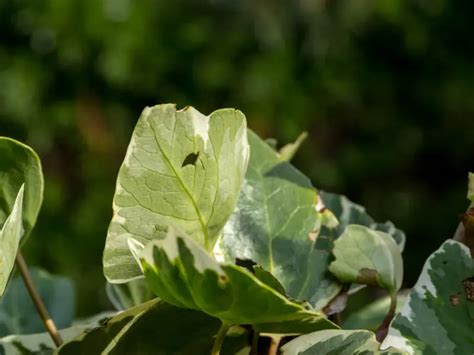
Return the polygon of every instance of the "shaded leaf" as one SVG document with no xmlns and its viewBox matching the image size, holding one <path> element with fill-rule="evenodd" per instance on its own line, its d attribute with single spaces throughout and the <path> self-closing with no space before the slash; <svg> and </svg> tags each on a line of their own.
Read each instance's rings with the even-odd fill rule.
<svg viewBox="0 0 474 355">
<path fill-rule="evenodd" d="M 294 143 L 290 143 L 282 147 L 279 152 L 280 159 L 283 161 L 291 161 L 303 142 L 304 142 L 308 135 L 307 132 L 302 132 L 298 137 Z"/>
<path fill-rule="evenodd" d="M 388 349 L 384 351 L 379 350 L 380 345 L 375 338 L 375 334 L 369 331 L 361 330 L 324 330 L 301 336 L 291 341 L 282 347 L 282 355 L 295 355 L 299 354 L 312 355 L 327 355 L 332 354 L 343 355 L 366 354 L 407 354 L 397 349 Z"/>
<path fill-rule="evenodd" d="M 108 298 L 116 309 L 120 311 L 136 306 L 152 299 L 156 296 L 152 293 L 149 289 L 144 279 L 140 277 L 140 279 L 133 280 L 123 284 L 114 284 L 106 283 L 106 291 Z"/>
<path fill-rule="evenodd" d="M 252 260 L 275 276 L 285 289 L 287 294 L 293 298 L 309 300 L 314 306 L 318 303 L 326 304 L 339 290 L 339 286 L 327 281 L 326 285 L 323 278 L 328 263 L 320 263 L 319 253 L 330 253 L 315 249 L 315 236 L 311 235 L 319 228 L 320 218 L 316 210 L 318 199 L 316 191 L 307 178 L 287 162 L 281 161 L 277 153 L 255 134 L 249 131 L 249 141 L 251 148 L 249 165 L 242 190 L 236 210 L 225 227 L 221 245 L 226 254 L 233 259 L 245 259 Z"/>
<path fill-rule="evenodd" d="M 383 343 L 383 346 L 394 346 L 412 353 L 433 354 L 472 354 L 474 347 L 474 299 L 473 295 L 474 285 L 474 262 L 467 247 L 460 243 L 449 239 L 435 252 L 427 259 L 422 272 L 416 284 L 409 294 L 407 300 L 401 310 L 395 317 L 391 324 L 388 335 Z"/>
<path fill-rule="evenodd" d="M 84 333 L 64 345 L 59 349 L 58 354 L 65 354 L 72 355 L 77 354 L 86 355 L 99 353 L 106 354 L 206 354 L 210 353 L 214 340 L 220 326 L 220 321 L 201 312 L 187 309 L 177 308 L 158 300 L 153 300 L 146 303 L 122 312 L 103 323 L 100 327 Z M 231 332 L 224 343 L 222 354 L 235 354 L 238 350 L 245 349 L 249 343 L 246 335 L 243 331 L 237 334 Z"/>
<path fill-rule="evenodd" d="M 22 184 L 15 200 L 12 211 L 5 221 L 0 232 L 0 297 L 4 294 L 5 289 L 15 264 L 15 259 L 18 252 L 20 242 L 24 232 L 22 220 L 22 208 L 24 197 L 24 186 Z"/>
<path fill-rule="evenodd" d="M 23 279 L 19 276 L 12 280 L 0 303 L 0 337 L 12 334 L 28 334 L 44 332 L 44 325 L 37 313 L 36 309 L 24 285 Z M 44 303 L 59 330 L 71 326 L 74 315 L 75 304 L 74 287 L 71 281 L 64 277 L 52 275 L 43 270 L 35 268 L 30 268 L 31 277 Z"/>
<path fill-rule="evenodd" d="M 140 276 L 141 272 L 133 259 L 127 246 L 127 239 L 131 237 L 143 243 L 150 240 L 162 238 L 169 225 L 185 231 L 202 246 L 211 251 L 225 223 L 233 211 L 238 198 L 248 161 L 249 151 L 245 116 L 239 111 L 232 109 L 224 109 L 213 112 L 210 116 L 204 116 L 193 108 L 188 107 L 177 111 L 175 105 L 167 104 L 144 109 L 134 132 L 123 164 L 119 172 L 114 200 L 114 215 L 108 233 L 103 261 L 105 276 L 111 282 L 124 282 Z"/>
<path fill-rule="evenodd" d="M 43 178 L 41 164 L 37 154 L 29 147 L 15 140 L 4 137 L 0 137 L 0 184 L 1 188 L 0 195 L 0 226 L 2 226 L 6 219 L 11 214 L 19 189 L 24 183 L 23 218 L 23 227 L 25 231 L 25 237 L 29 234 L 36 222 L 43 198 Z"/>
<path fill-rule="evenodd" d="M 473 204 L 474 202 L 474 173 L 469 173 L 468 182 L 468 190 L 467 197 Z"/>
<path fill-rule="evenodd" d="M 200 310 L 229 324 L 242 324 L 279 323 L 282 330 L 288 320 L 291 326 L 303 319 L 311 318 L 313 330 L 331 328 L 336 328 L 334 324 L 327 320 L 322 313 L 306 310 L 302 305 L 292 302 L 276 291 L 260 281 L 247 270 L 233 264 L 220 265 L 201 248 L 197 243 L 181 234 L 170 232 L 165 239 L 151 242 L 147 245 L 141 255 L 142 264 L 146 278 L 155 294 L 162 299 L 176 306 Z M 293 332 L 291 327 L 282 332 Z"/>
<path fill-rule="evenodd" d="M 334 248 L 333 253 L 336 259 L 329 266 L 330 271 L 342 282 L 362 284 L 381 287 L 386 289 L 392 293 L 396 291 L 400 288 L 403 277 L 403 263 L 400 249 L 391 236 L 385 233 L 373 230 L 363 226 L 357 225 L 349 225 L 344 232 L 334 243 Z"/>
<path fill-rule="evenodd" d="M 342 327 L 345 329 L 364 329 L 374 331 L 379 327 L 389 311 L 391 297 L 388 295 L 374 301 L 367 305 L 349 314 L 346 319 L 344 319 Z M 402 291 L 397 294 L 397 305 L 396 312 L 398 312 L 402 307 L 407 297 L 408 291 Z"/>
</svg>

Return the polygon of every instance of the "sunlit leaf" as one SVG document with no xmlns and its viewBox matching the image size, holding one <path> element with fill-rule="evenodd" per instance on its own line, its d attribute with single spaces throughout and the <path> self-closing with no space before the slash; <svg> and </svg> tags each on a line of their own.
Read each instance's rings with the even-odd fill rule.
<svg viewBox="0 0 474 355">
<path fill-rule="evenodd" d="M 29 234 L 36 222 L 43 198 L 43 178 L 41 164 L 37 154 L 29 147 L 19 142 L 9 138 L 4 137 L 0 137 L 0 227 L 4 224 L 6 219 L 11 213 L 20 187 L 24 184 L 23 217 L 23 227 L 25 231 L 25 237 Z"/>
<path fill-rule="evenodd" d="M 325 305 L 339 290 L 339 286 L 330 282 L 324 283 L 324 274 L 327 269 L 327 262 L 320 263 L 319 254 L 330 253 L 315 248 L 315 231 L 319 228 L 320 218 L 316 210 L 318 199 L 317 193 L 307 178 L 287 162 L 281 161 L 277 153 L 262 140 L 252 132 L 249 132 L 249 142 L 251 147 L 250 160 L 244 184 L 236 210 L 225 227 L 223 235 L 222 248 L 231 259 L 251 260 L 275 276 L 285 289 L 287 294 L 293 298 L 309 300 L 314 305 L 319 302 Z"/>
<path fill-rule="evenodd" d="M 0 296 L 2 296 L 4 292 L 14 266 L 16 257 L 21 239 L 24 233 L 22 217 L 22 209 L 24 197 L 24 185 L 21 185 L 12 209 L 11 213 L 7 218 L 0 231 Z"/>
<path fill-rule="evenodd" d="M 294 143 L 290 143 L 282 147 L 279 152 L 280 159 L 283 161 L 291 161 L 303 142 L 304 142 L 308 135 L 307 132 L 302 132 L 298 137 Z"/>
<path fill-rule="evenodd" d="M 401 355 L 406 353 L 396 349 L 388 349 L 384 351 L 379 351 L 380 345 L 375 338 L 375 334 L 369 331 L 361 330 L 324 330 L 301 336 L 291 341 L 282 347 L 282 355 L 295 355 L 299 354 L 310 355 L 328 355 L 332 354 L 343 355 L 366 354 L 372 354 L 376 355 L 383 354 L 397 354 Z"/>
<path fill-rule="evenodd" d="M 123 164 L 119 172 L 114 202 L 114 214 L 108 233 L 104 255 L 104 273 L 110 282 L 124 282 L 142 275 L 127 246 L 127 239 L 132 237 L 143 243 L 150 240 L 162 238 L 167 226 L 172 226 L 183 230 L 207 250 L 211 251 L 225 223 L 235 208 L 247 166 L 249 153 L 245 116 L 239 111 L 232 109 L 224 109 L 213 112 L 210 116 L 205 116 L 190 106 L 182 110 L 176 110 L 175 105 L 167 104 L 144 109 L 134 132 Z"/>
<path fill-rule="evenodd" d="M 155 294 L 162 299 L 176 306 L 200 310 L 229 324 L 242 324 L 281 323 L 281 332 L 299 332 L 288 328 L 283 331 L 284 323 L 288 321 L 290 326 L 296 327 L 299 320 L 311 318 L 313 330 L 337 327 L 327 320 L 322 313 L 307 310 L 302 305 L 292 302 L 281 294 L 260 281 L 247 270 L 233 264 L 220 265 L 211 257 L 193 240 L 171 230 L 165 239 L 150 242 L 141 253 L 142 264 L 146 278 Z"/>
<path fill-rule="evenodd" d="M 474 262 L 467 247 L 460 243 L 449 239 L 435 252 L 427 259 L 422 272 L 416 284 L 410 293 L 401 311 L 397 314 L 392 322 L 383 346 L 392 346 L 406 350 L 410 353 L 425 354 L 429 355 L 434 354 L 472 354 L 474 349 Z"/>
<path fill-rule="evenodd" d="M 38 314 L 34 305 L 21 277 L 17 275 L 10 283 L 0 303 L 0 337 L 12 334 L 26 334 L 39 333 L 44 331 L 44 325 Z M 56 325 L 60 329 L 71 326 L 74 317 L 75 309 L 75 302 L 74 287 L 71 281 L 64 277 L 52 275 L 43 270 L 35 268 L 30 268 L 30 273 L 33 281 L 45 305 Z"/>
<path fill-rule="evenodd" d="M 378 286 L 386 289 L 392 293 L 396 291 L 400 288 L 403 277 L 403 263 L 400 249 L 391 236 L 383 232 L 372 230 L 366 227 L 358 225 L 349 225 L 344 232 L 334 243 L 334 248 L 333 253 L 336 259 L 329 266 L 330 271 L 341 281 L 349 283 L 356 283 L 374 286 Z"/>
</svg>

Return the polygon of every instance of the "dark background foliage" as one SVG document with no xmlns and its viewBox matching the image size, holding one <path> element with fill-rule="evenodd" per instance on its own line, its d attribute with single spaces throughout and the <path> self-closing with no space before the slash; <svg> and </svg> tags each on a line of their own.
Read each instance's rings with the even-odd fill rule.
<svg viewBox="0 0 474 355">
<path fill-rule="evenodd" d="M 38 225 L 25 249 L 29 262 L 72 277 L 78 287 L 78 312 L 83 316 L 107 307 L 100 259 L 110 217 L 115 178 L 135 122 L 144 106 L 168 102 L 194 106 L 206 114 L 220 107 L 236 107 L 246 113 L 250 127 L 264 137 L 276 137 L 281 144 L 294 140 L 301 130 L 310 134 L 293 163 L 309 176 L 317 188 L 346 194 L 380 220 L 390 219 L 408 234 L 405 261 L 407 287 L 414 283 L 426 257 L 455 230 L 459 215 L 464 209 L 467 170 L 474 169 L 474 81 L 473 2 L 457 0 L 401 0 L 397 1 L 339 0 L 207 0 L 139 1 L 123 0 L 0 0 L 0 133 L 26 142 L 40 152 L 46 176 L 45 202 Z"/>
</svg>

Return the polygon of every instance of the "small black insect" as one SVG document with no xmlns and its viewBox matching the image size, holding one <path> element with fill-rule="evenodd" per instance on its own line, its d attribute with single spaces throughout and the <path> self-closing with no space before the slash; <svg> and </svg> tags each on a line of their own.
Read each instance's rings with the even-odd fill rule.
<svg viewBox="0 0 474 355">
<path fill-rule="evenodd" d="M 191 153 L 187 155 L 182 164 L 182 167 L 184 167 L 188 165 L 194 165 L 195 167 L 198 158 L 199 156 L 199 152 L 195 153 Z"/>
</svg>

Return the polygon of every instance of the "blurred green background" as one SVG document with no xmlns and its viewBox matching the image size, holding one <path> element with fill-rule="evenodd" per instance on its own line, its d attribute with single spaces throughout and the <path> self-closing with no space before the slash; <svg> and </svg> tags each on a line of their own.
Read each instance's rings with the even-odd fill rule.
<svg viewBox="0 0 474 355">
<path fill-rule="evenodd" d="M 45 201 L 38 225 L 24 251 L 30 263 L 72 277 L 78 288 L 78 315 L 87 315 L 108 307 L 101 268 L 101 256 L 109 222 L 116 175 L 137 118 L 144 106 L 175 101 L 180 107 L 191 104 L 206 114 L 220 107 L 237 107 L 247 115 L 249 126 L 264 137 L 273 137 L 286 144 L 305 129 L 310 134 L 293 163 L 311 178 L 316 187 L 348 195 L 353 200 L 366 206 L 369 213 L 379 220 L 390 219 L 408 235 L 405 259 L 407 287 L 414 283 L 426 257 L 456 229 L 459 214 L 464 211 L 467 170 L 474 169 L 474 26 L 474 2 L 455 0 L 346 0 L 300 0 L 290 1 L 250 0 L 153 1 L 109 0 L 0 0 L 0 133 L 24 141 L 36 149 L 42 158 L 46 177 Z"/>
</svg>

